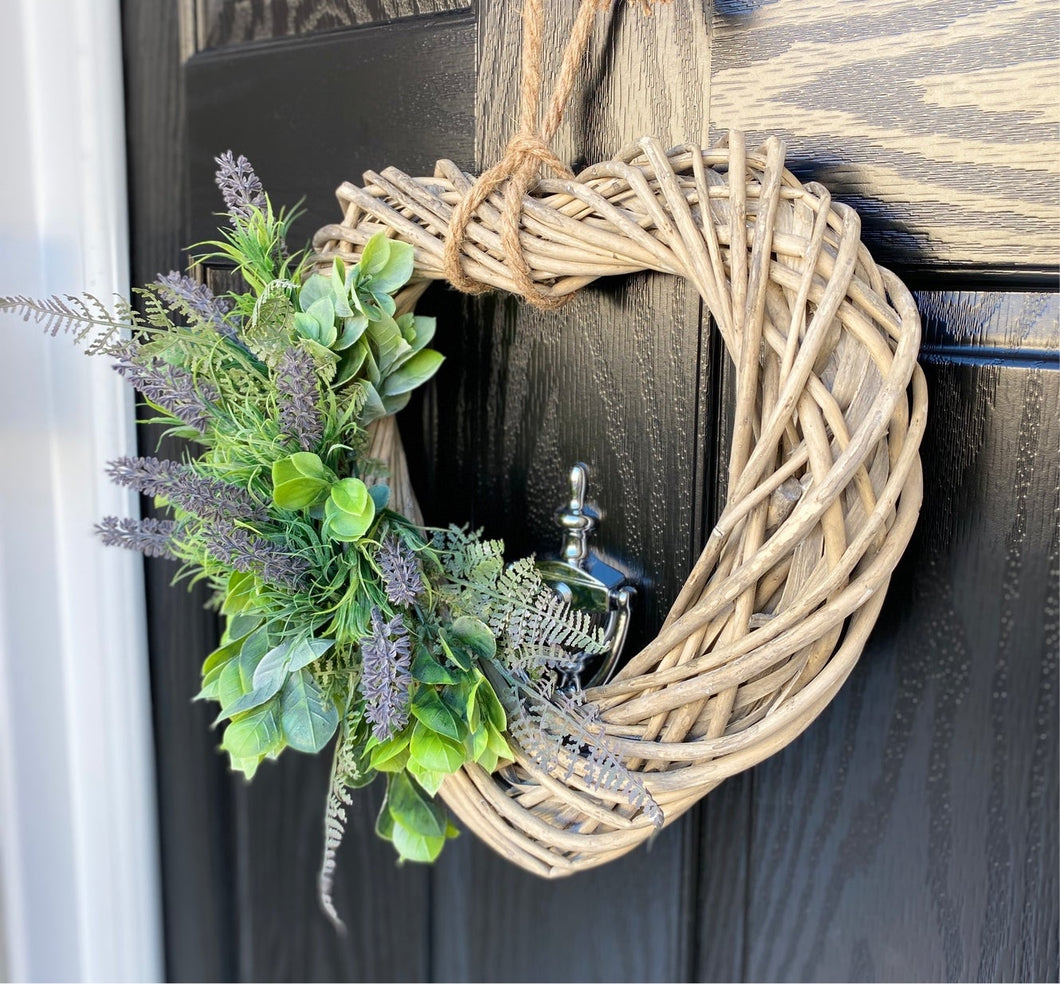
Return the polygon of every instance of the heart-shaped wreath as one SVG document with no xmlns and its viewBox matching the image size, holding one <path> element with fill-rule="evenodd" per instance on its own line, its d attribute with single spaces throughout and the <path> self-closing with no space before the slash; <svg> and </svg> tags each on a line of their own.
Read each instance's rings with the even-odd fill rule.
<svg viewBox="0 0 1060 984">
<path fill-rule="evenodd" d="M 881 608 L 888 580 L 911 535 L 923 494 L 918 450 L 926 419 L 926 383 L 918 367 L 919 319 L 910 292 L 861 245 L 858 215 L 787 171 L 779 139 L 751 153 L 736 131 L 715 147 L 664 147 L 649 139 L 574 176 L 549 151 L 601 0 L 583 0 L 556 88 L 538 128 L 541 0 L 526 0 L 522 122 L 502 161 L 476 180 L 445 160 L 425 179 L 389 169 L 338 189 L 345 218 L 317 233 L 312 258 L 286 249 L 291 212 L 275 211 L 245 159 L 222 155 L 218 179 L 231 223 L 205 255 L 234 263 L 245 283 L 223 298 L 176 272 L 140 292 L 140 313 L 123 301 L 114 313 L 92 298 L 0 298 L 0 304 L 117 359 L 117 368 L 174 431 L 196 443 L 184 462 L 125 457 L 111 463 L 110 476 L 170 509 L 172 519 L 103 520 L 104 541 L 183 561 L 185 572 L 212 584 L 227 625 L 220 645 L 204 662 L 202 697 L 220 703 L 224 751 L 246 776 L 288 747 L 315 753 L 336 737 L 320 895 L 331 916 L 330 886 L 351 789 L 387 772 L 389 787 L 377 829 L 408 860 L 433 860 L 454 831 L 435 794 L 490 845 L 529 871 L 552 877 L 600 864 L 635 847 L 722 781 L 788 744 L 818 715 L 850 673 Z M 505 564 L 500 543 L 463 529 L 424 530 L 393 416 L 438 368 L 433 319 L 414 316 L 412 306 L 432 279 L 469 291 L 500 289 L 550 308 L 596 278 L 646 270 L 687 278 L 700 291 L 736 368 L 736 403 L 726 506 L 658 635 L 608 682 L 584 691 L 576 685 L 583 662 L 607 646 L 597 624 L 550 589 L 531 559 Z M 538 181 L 542 164 L 558 176 Z"/>
<path fill-rule="evenodd" d="M 587 692 L 608 745 L 639 777 L 669 823 L 727 777 L 759 762 L 794 739 L 824 708 L 850 673 L 881 608 L 889 578 L 912 533 L 923 495 L 918 450 L 926 419 L 926 385 L 917 361 L 921 325 L 911 294 L 894 275 L 876 265 L 861 242 L 859 216 L 817 184 L 802 185 L 784 166 L 783 146 L 775 137 L 748 154 L 742 134 L 733 132 L 718 147 L 665 149 L 651 138 L 575 176 L 541 180 L 521 202 L 517 242 L 534 297 L 549 303 L 600 277 L 653 269 L 692 281 L 713 316 L 736 370 L 736 415 L 728 468 L 728 502 L 656 639 L 628 662 L 611 682 Z M 464 823 L 509 859 L 538 874 L 557 876 L 605 862 L 635 847 L 655 831 L 651 818 L 630 805 L 624 789 L 602 789 L 582 762 L 569 763 L 566 777 L 549 772 L 515 740 L 516 765 L 491 775 L 472 762 L 446 780 L 440 794 Z M 337 191 L 345 219 L 318 232 L 314 242 L 320 261 L 352 261 L 379 230 L 415 248 L 412 294 L 445 274 L 454 213 L 477 186 L 449 161 L 440 161 L 432 177 L 412 178 L 393 168 L 364 175 L 364 188 L 345 184 Z M 504 194 L 499 190 L 479 203 L 462 233 L 461 256 L 466 276 L 498 290 L 524 293 L 507 258 Z M 400 445 L 389 435 L 392 474 L 404 473 Z M 409 493 L 403 489 L 403 506 L 415 515 Z"/>
</svg>

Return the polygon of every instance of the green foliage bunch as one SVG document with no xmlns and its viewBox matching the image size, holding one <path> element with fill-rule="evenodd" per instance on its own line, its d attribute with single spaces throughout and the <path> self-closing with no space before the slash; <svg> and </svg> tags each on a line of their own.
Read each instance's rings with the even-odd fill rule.
<svg viewBox="0 0 1060 984">
<path fill-rule="evenodd" d="M 627 790 L 636 809 L 654 806 L 644 788 L 605 747 L 597 724 L 567 695 L 557 695 L 557 683 L 575 656 L 602 651 L 601 635 L 585 614 L 573 611 L 543 583 L 531 559 L 505 565 L 502 544 L 463 530 L 426 531 L 391 509 L 382 466 L 367 456 L 366 426 L 403 408 L 411 393 L 437 373 L 443 357 L 431 348 L 435 320 L 399 310 L 397 295 L 413 274 L 413 248 L 379 234 L 367 242 L 357 263 L 317 272 L 304 253 L 289 253 L 285 240 L 294 212 L 275 211 L 248 163 L 227 153 L 217 160 L 230 226 L 202 249 L 233 264 L 244 286 L 220 298 L 186 276 L 171 273 L 138 293 L 142 314 L 123 302 L 113 314 L 92 298 L 1 299 L 0 306 L 39 320 L 54 334 L 68 331 L 95 353 L 107 353 L 171 432 L 192 441 L 184 462 L 128 457 L 110 463 L 110 477 L 168 507 L 170 519 L 104 520 L 98 529 L 106 542 L 178 560 L 181 576 L 210 583 L 225 624 L 219 646 L 204 659 L 200 698 L 220 705 L 216 722 L 233 769 L 251 778 L 262 763 L 289 749 L 318 754 L 334 739 L 334 760 L 326 810 L 321 902 L 335 919 L 330 885 L 352 791 L 385 774 L 388 788 L 376 829 L 406 861 L 433 861 L 455 831 L 436 795 L 446 777 L 470 762 L 492 771 L 513 758 L 510 735 L 549 771 L 572 771 L 580 757 L 587 782 Z"/>
</svg>

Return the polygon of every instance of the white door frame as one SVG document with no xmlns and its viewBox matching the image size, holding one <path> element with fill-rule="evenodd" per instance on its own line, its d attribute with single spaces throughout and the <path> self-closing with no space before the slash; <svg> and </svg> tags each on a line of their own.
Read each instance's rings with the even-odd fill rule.
<svg viewBox="0 0 1060 984">
<path fill-rule="evenodd" d="M 163 975 L 155 786 L 141 557 L 99 544 L 91 529 L 103 514 L 135 515 L 136 497 L 110 485 L 102 472 L 106 459 L 136 452 L 131 395 L 103 359 L 86 359 L 66 338 L 45 338 L 37 327 L 4 316 L 0 369 L 0 980 L 158 980 Z M 4 97 L 0 114 L 6 147 L 0 161 L 0 294 L 93 293 L 106 300 L 128 293 L 128 245 L 120 21 L 118 0 L 10 0 L 0 38 L 0 80 Z"/>
</svg>

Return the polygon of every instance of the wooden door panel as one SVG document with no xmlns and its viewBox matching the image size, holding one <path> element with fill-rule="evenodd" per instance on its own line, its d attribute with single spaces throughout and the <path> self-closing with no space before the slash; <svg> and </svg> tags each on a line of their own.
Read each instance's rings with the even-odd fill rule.
<svg viewBox="0 0 1060 984">
<path fill-rule="evenodd" d="M 853 4 L 810 0 L 716 0 L 713 26 L 711 125 L 718 130 L 733 126 L 760 135 L 778 133 L 788 142 L 789 165 L 803 180 L 816 179 L 861 212 L 868 246 L 903 270 L 987 269 L 1002 277 L 1018 271 L 1054 271 L 1060 263 L 1060 204 L 1056 192 L 1060 169 L 1055 137 L 1060 120 L 1060 27 L 1052 0 L 967 0 L 927 3 L 916 0 L 861 0 Z"/>
<path fill-rule="evenodd" d="M 196 49 L 200 51 L 242 44 L 253 41 L 305 35 L 423 15 L 468 9 L 471 5 L 470 0 L 322 0 L 288 0 L 284 3 L 273 0 L 190 0 L 195 6 L 188 12 L 195 20 Z"/>
</svg>

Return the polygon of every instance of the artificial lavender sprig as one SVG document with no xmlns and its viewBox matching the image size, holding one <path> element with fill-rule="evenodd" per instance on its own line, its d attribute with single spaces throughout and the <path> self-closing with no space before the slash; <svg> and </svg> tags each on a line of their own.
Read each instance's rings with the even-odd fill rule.
<svg viewBox="0 0 1060 984">
<path fill-rule="evenodd" d="M 139 520 L 128 518 L 120 519 L 115 516 L 107 516 L 94 528 L 106 546 L 118 546 L 139 551 L 150 557 L 177 559 L 173 550 L 172 539 L 176 524 L 170 520 L 161 520 L 150 518 Z"/>
<path fill-rule="evenodd" d="M 204 383 L 197 387 L 191 374 L 156 357 L 142 358 L 135 343 L 128 342 L 115 347 L 112 354 L 116 357 L 115 370 L 150 401 L 203 435 L 213 413 L 211 405 L 220 401 L 220 393 L 212 383 Z"/>
<path fill-rule="evenodd" d="M 297 439 L 303 451 L 313 451 L 319 444 L 323 435 L 323 420 L 318 404 L 318 383 L 315 363 L 311 355 L 303 349 L 287 348 L 279 359 L 273 372 L 273 382 L 280 397 L 279 406 L 279 424 L 282 432 Z"/>
<path fill-rule="evenodd" d="M 214 160 L 218 165 L 215 181 L 224 199 L 229 217 L 233 225 L 238 225 L 240 219 L 249 219 L 253 209 L 266 209 L 267 203 L 262 184 L 249 161 L 243 154 L 235 158 L 229 149 Z"/>
<path fill-rule="evenodd" d="M 284 552 L 267 539 L 243 527 L 220 524 L 203 530 L 207 551 L 219 560 L 238 571 L 256 574 L 266 582 L 282 587 L 294 593 L 304 590 L 306 577 L 309 572 L 309 564 L 301 557 Z"/>
<path fill-rule="evenodd" d="M 378 740 L 385 741 L 405 727 L 409 718 L 409 687 L 411 678 L 410 667 L 411 660 L 408 634 L 400 615 L 387 622 L 377 606 L 370 613 L 371 632 L 369 636 L 361 640 L 362 668 L 361 686 L 365 699 L 365 716 L 372 725 L 373 733 Z"/>
<path fill-rule="evenodd" d="M 223 520 L 242 519 L 263 520 L 267 518 L 267 510 L 252 499 L 246 490 L 222 481 L 202 477 L 196 474 L 187 466 L 173 460 L 161 460 L 155 457 L 126 457 L 118 458 L 108 463 L 107 473 L 111 480 L 122 486 L 132 488 L 147 495 L 164 497 L 181 509 L 207 520 Z"/>
<path fill-rule="evenodd" d="M 189 276 L 172 270 L 169 274 L 160 274 L 155 285 L 161 298 L 172 306 L 184 306 L 199 316 L 205 322 L 214 326 L 220 333 L 229 337 L 235 337 L 236 329 L 224 319 L 231 309 L 230 303 L 224 299 L 216 296 L 207 285 L 198 283 Z"/>
<path fill-rule="evenodd" d="M 413 551 L 398 536 L 390 535 L 383 540 L 378 553 L 377 558 L 383 578 L 386 594 L 392 604 L 408 606 L 413 605 L 424 588 L 423 578 Z"/>
</svg>

